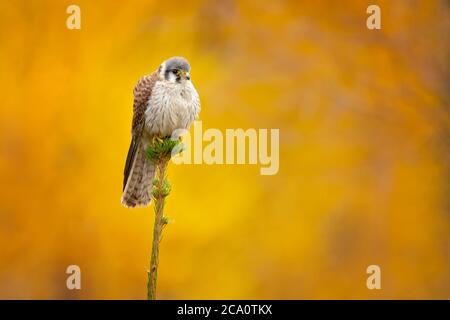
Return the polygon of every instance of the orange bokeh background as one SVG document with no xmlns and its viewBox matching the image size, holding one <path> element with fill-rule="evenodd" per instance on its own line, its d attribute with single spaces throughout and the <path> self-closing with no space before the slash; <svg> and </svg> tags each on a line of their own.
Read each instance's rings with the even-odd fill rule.
<svg viewBox="0 0 450 320">
<path fill-rule="evenodd" d="M 193 82 L 201 95 L 203 128 L 280 128 L 280 171 L 275 176 L 261 176 L 256 165 L 169 165 L 169 175 L 173 188 L 165 209 L 174 222 L 165 229 L 161 247 L 157 296 L 162 299 L 204 299 L 429 298 L 450 298 L 449 137 L 449 34 L 450 8 L 447 1 L 376 1 L 382 11 L 382 30 L 366 29 L 366 1 L 122 1 L 2 1 L 0 13 L 0 87 L 2 92 L 0 115 L 0 298 L 103 299 L 141 299 L 146 297 L 146 272 L 149 263 L 153 218 L 153 208 L 127 209 L 120 204 L 123 168 L 130 137 L 133 87 L 139 77 L 154 71 L 165 58 L 181 54 L 191 61 Z M 72 264 L 81 266 L 82 290 L 67 290 L 65 269 Z M 382 290 L 368 290 L 366 268 L 373 263 L 382 267 Z M 73 3 L 81 7 L 81 30 L 66 29 L 66 7 Z"/>
</svg>

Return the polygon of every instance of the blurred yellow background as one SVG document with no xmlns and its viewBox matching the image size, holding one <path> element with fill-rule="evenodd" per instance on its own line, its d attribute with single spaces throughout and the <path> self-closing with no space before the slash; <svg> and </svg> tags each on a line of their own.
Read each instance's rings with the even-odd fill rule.
<svg viewBox="0 0 450 320">
<path fill-rule="evenodd" d="M 168 56 L 183 55 L 191 61 L 193 82 L 201 95 L 203 128 L 280 128 L 280 170 L 276 176 L 261 176 L 255 165 L 169 165 L 169 178 L 173 187 L 165 212 L 175 221 L 164 230 L 158 276 L 158 296 L 162 299 L 241 298 L 245 299 L 362 298 L 450 298 L 449 107 L 449 35 L 450 7 L 447 1 L 377 1 L 382 11 L 382 30 L 373 31 L 366 29 L 367 1 L 122 1 L 0 1 L 0 78 L 1 98 L 0 121 L 0 298 L 113 299 L 145 299 L 153 222 L 153 208 L 127 209 L 120 204 L 123 167 L 130 140 L 133 86 L 141 75 L 152 73 Z M 82 291 L 66 289 L 66 267 L 72 264 L 81 266 Z M 372 264 L 381 266 L 382 290 L 366 289 L 366 267 Z M 81 7 L 81 30 L 66 29 L 66 7 L 73 3 Z"/>
</svg>

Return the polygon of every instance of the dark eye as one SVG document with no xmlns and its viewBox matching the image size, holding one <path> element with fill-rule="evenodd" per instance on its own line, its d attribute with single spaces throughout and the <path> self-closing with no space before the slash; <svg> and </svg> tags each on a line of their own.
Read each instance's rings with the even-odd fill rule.
<svg viewBox="0 0 450 320">
<path fill-rule="evenodd" d="M 174 69 L 172 71 L 173 74 L 177 75 L 178 74 L 178 70 Z"/>
</svg>

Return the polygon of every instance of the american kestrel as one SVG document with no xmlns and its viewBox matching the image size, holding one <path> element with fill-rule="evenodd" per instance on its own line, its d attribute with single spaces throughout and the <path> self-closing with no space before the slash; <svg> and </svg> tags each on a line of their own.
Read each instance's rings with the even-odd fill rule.
<svg viewBox="0 0 450 320">
<path fill-rule="evenodd" d="M 173 57 L 163 62 L 155 72 L 140 79 L 134 89 L 134 98 L 132 128 L 132 138 L 127 157 L 124 171 L 123 192 L 121 201 L 126 207 L 145 206 L 150 203 L 152 183 L 155 175 L 155 166 L 146 156 L 146 150 L 152 138 L 156 136 L 161 138 L 170 137 L 176 129 L 189 129 L 193 121 L 197 118 L 200 111 L 200 103 L 199 96 L 191 81 L 190 74 L 190 66 L 187 60 L 181 57 Z"/>
</svg>

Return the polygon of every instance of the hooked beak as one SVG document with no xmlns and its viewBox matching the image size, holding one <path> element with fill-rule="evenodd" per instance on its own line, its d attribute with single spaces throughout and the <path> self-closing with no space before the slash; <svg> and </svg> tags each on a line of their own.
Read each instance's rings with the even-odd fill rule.
<svg viewBox="0 0 450 320">
<path fill-rule="evenodd" d="M 190 80 L 190 76 L 189 72 L 188 72 L 184 70 L 179 70 L 177 75 L 181 78 L 185 80 Z"/>
</svg>

